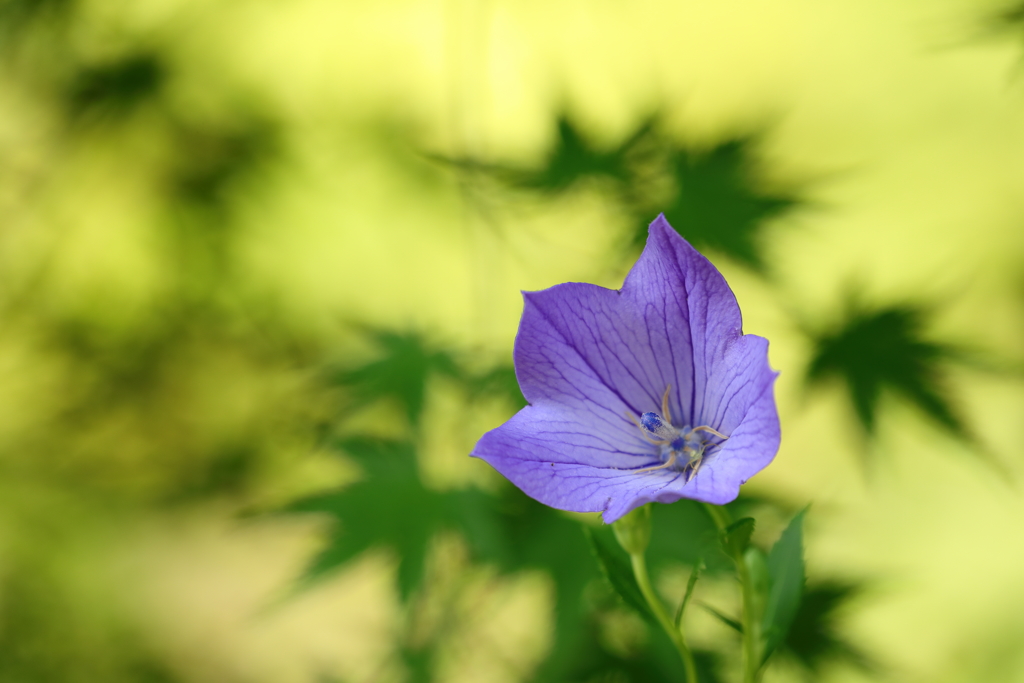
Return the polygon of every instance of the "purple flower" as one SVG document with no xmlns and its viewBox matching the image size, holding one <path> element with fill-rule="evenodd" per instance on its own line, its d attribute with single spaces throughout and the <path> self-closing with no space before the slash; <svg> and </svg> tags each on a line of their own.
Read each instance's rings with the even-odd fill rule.
<svg viewBox="0 0 1024 683">
<path fill-rule="evenodd" d="M 530 496 L 554 508 L 583 512 L 602 511 L 606 524 L 651 501 L 670 503 L 683 497 L 722 505 L 736 498 L 741 484 L 772 462 L 780 444 L 780 425 L 772 391 L 776 374 L 767 363 L 767 339 L 742 333 L 740 309 L 723 276 L 660 216 L 650 226 L 646 248 L 618 291 L 581 283 L 564 283 L 542 291 L 524 293 L 524 309 L 513 352 L 517 378 L 528 405 L 503 425 L 482 436 L 471 455 L 482 458 Z"/>
</svg>

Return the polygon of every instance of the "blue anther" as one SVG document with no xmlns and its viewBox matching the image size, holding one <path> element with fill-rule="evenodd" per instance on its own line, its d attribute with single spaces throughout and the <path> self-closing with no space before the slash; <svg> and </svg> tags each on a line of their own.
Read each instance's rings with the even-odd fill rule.
<svg viewBox="0 0 1024 683">
<path fill-rule="evenodd" d="M 660 416 L 653 412 L 646 412 L 641 415 L 640 420 L 642 426 L 648 431 L 653 433 L 657 433 L 659 429 L 663 424 L 663 422 Z"/>
</svg>

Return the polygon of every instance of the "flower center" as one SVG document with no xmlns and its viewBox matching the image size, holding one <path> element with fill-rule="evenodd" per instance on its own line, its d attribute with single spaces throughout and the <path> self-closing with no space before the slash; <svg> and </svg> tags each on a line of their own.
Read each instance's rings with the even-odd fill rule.
<svg viewBox="0 0 1024 683">
<path fill-rule="evenodd" d="M 696 475 L 709 447 L 720 446 L 720 442 L 713 441 L 711 437 L 717 437 L 722 440 L 729 438 L 708 425 L 678 428 L 672 425 L 668 404 L 669 388 L 667 388 L 662 401 L 662 410 L 664 417 L 654 412 L 643 413 L 638 421 L 633 418 L 645 439 L 658 447 L 661 464 L 636 470 L 636 473 L 667 469 L 683 472 L 687 482 Z"/>
<path fill-rule="evenodd" d="M 701 437 L 698 431 L 689 427 L 677 428 L 668 423 L 658 413 L 648 412 L 642 415 L 640 419 L 641 430 L 646 439 L 659 447 L 659 454 L 663 465 L 657 468 L 666 468 L 681 471 L 691 468 L 695 471 L 699 464 L 708 445 L 713 445 Z"/>
</svg>

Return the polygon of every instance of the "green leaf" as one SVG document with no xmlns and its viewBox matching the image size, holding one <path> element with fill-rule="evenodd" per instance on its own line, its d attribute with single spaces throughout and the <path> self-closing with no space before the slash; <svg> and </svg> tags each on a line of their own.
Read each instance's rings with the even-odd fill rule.
<svg viewBox="0 0 1024 683">
<path fill-rule="evenodd" d="M 1020 33 L 1024 26 L 1024 2 L 1016 2 L 1000 9 L 992 15 L 986 23 L 991 32 L 996 34 L 1008 32 Z"/>
<path fill-rule="evenodd" d="M 285 512 L 326 514 L 336 521 L 327 545 L 310 563 L 303 578 L 305 582 L 317 580 L 373 547 L 388 547 L 398 555 L 398 588 L 404 599 L 421 583 L 428 542 L 440 529 L 461 529 L 479 545 L 480 539 L 499 538 L 494 529 L 480 529 L 481 521 L 486 519 L 490 503 L 486 494 L 475 490 L 446 492 L 427 490 L 418 477 L 415 453 L 410 443 L 366 439 L 349 439 L 338 444 L 366 468 L 369 477 L 339 491 L 313 496 L 290 505 Z M 466 527 L 464 521 L 474 520 L 476 527 Z"/>
<path fill-rule="evenodd" d="M 669 505 L 652 505 L 652 532 L 650 545 L 647 552 L 648 564 L 656 574 L 661 567 L 682 563 L 694 566 L 705 560 L 707 571 L 713 573 L 730 572 L 733 567 L 733 563 L 720 552 L 720 537 L 716 527 L 704 509 L 703 504 L 691 500 L 683 499 Z"/>
<path fill-rule="evenodd" d="M 557 140 L 541 167 L 534 171 L 522 171 L 513 176 L 515 183 L 525 188 L 556 194 L 564 191 L 587 179 L 604 179 L 622 183 L 630 183 L 633 174 L 627 157 L 630 150 L 647 129 L 644 125 L 619 145 L 603 149 L 591 143 L 568 117 L 562 115 L 557 120 Z"/>
<path fill-rule="evenodd" d="M 765 222 L 794 206 L 797 200 L 789 194 L 767 190 L 759 186 L 751 172 L 753 149 L 757 140 L 753 135 L 724 141 L 708 150 L 695 150 L 671 146 L 667 161 L 668 173 L 676 188 L 672 197 L 658 206 L 676 230 L 699 249 L 709 248 L 725 254 L 759 271 L 765 269 L 760 250 L 760 231 Z M 636 235 L 639 243 L 646 239 L 647 231 L 645 222 Z"/>
<path fill-rule="evenodd" d="M 584 527 L 583 531 L 590 545 L 592 553 L 597 561 L 603 575 L 611 586 L 624 602 L 650 623 L 657 624 L 656 618 L 642 594 L 629 564 L 602 542 L 590 528 Z"/>
<path fill-rule="evenodd" d="M 755 519 L 748 517 L 739 520 L 730 524 L 722 534 L 721 541 L 724 551 L 738 562 L 742 561 L 743 554 L 748 546 L 755 526 Z"/>
<path fill-rule="evenodd" d="M 762 623 L 762 630 L 765 640 L 764 659 L 766 660 L 785 638 L 799 607 L 805 584 L 805 575 L 803 555 L 802 525 L 806 509 L 796 515 L 791 521 L 771 550 L 768 557 L 768 572 L 770 580 L 770 589 Z"/>
<path fill-rule="evenodd" d="M 617 144 L 606 146 L 598 145 L 591 141 L 569 117 L 563 114 L 556 118 L 556 138 L 554 144 L 539 164 L 532 168 L 514 167 L 472 158 L 453 158 L 440 155 L 427 155 L 430 159 L 454 168 L 466 174 L 492 178 L 510 188 L 529 190 L 551 196 L 556 196 L 589 181 L 610 182 L 619 194 L 628 195 L 637 182 L 635 165 L 631 158 L 639 144 L 650 137 L 652 122 L 644 122 L 630 135 Z"/>
<path fill-rule="evenodd" d="M 558 683 L 576 682 L 655 683 L 694 683 L 687 680 L 680 664 L 678 651 L 667 638 L 652 638 L 635 651 L 624 653 L 619 648 L 611 649 L 604 646 L 600 635 L 595 629 L 589 631 L 577 663 Z M 721 667 L 719 654 L 704 650 L 693 649 L 699 683 L 722 683 L 718 671 Z"/>
<path fill-rule="evenodd" d="M 371 329 L 366 332 L 378 349 L 378 358 L 359 367 L 339 371 L 335 375 L 336 382 L 349 390 L 354 403 L 362 405 L 384 399 L 395 400 L 403 409 L 411 425 L 417 425 L 422 414 L 427 381 L 433 373 L 451 376 L 460 375 L 453 354 L 433 348 L 417 333 L 403 333 Z"/>
<path fill-rule="evenodd" d="M 877 671 L 879 665 L 856 647 L 843 639 L 838 630 L 839 613 L 845 609 L 849 602 L 863 591 L 864 587 L 856 584 L 837 582 L 829 582 L 806 588 L 799 607 L 780 650 L 795 658 L 801 665 L 814 674 L 820 673 L 826 665 L 837 662 L 845 662 L 869 673 Z"/>
<path fill-rule="evenodd" d="M 742 635 L 743 631 L 742 624 L 737 620 L 731 618 L 707 604 L 702 602 L 696 603 L 702 608 L 720 620 L 724 624 Z"/>
<path fill-rule="evenodd" d="M 496 494 L 477 490 L 439 492 L 424 488 L 418 474 L 414 449 L 411 444 L 370 438 L 348 438 L 332 444 L 354 460 L 366 471 L 366 478 L 343 489 L 298 501 L 283 512 L 328 514 L 336 523 L 325 546 L 309 565 L 300 586 L 321 579 L 369 549 L 385 546 L 398 555 L 398 587 L 404 600 L 422 581 L 425 558 L 431 537 L 442 529 L 456 530 L 464 536 L 477 560 L 492 564 L 505 574 L 544 569 L 553 579 L 557 607 L 550 653 L 534 673 L 534 683 L 554 683 L 566 680 L 566 672 L 586 655 L 587 612 L 583 601 L 584 588 L 600 575 L 578 523 L 531 499 L 511 485 L 501 486 Z"/>
<path fill-rule="evenodd" d="M 166 79 L 166 67 L 155 54 L 140 53 L 127 56 L 120 60 L 84 68 L 75 75 L 68 94 L 70 108 L 77 114 L 93 111 L 112 114 L 126 112 L 137 104 L 155 96 Z"/>
<path fill-rule="evenodd" d="M 749 618 L 752 623 L 762 623 L 766 610 L 770 592 L 771 580 L 764 552 L 758 547 L 751 545 L 746 549 L 743 558 L 751 588 L 751 600 L 749 604 L 750 614 Z"/>
<path fill-rule="evenodd" d="M 688 580 L 686 591 L 674 618 L 674 622 L 677 628 L 679 628 L 686 609 L 690 601 L 701 572 L 705 566 L 702 560 L 692 568 L 690 576 Z"/>
<path fill-rule="evenodd" d="M 174 127 L 175 142 L 181 149 L 189 149 L 190 153 L 180 161 L 173 175 L 173 190 L 179 199 L 190 205 L 210 209 L 223 208 L 233 188 L 237 188 L 242 181 L 246 181 L 248 191 L 254 190 L 249 183 L 269 167 L 269 163 L 280 158 L 282 147 L 280 124 L 267 117 L 241 117 L 225 125 L 200 125 L 178 121 Z M 206 235 L 207 240 L 213 240 L 211 246 L 231 235 L 219 222 L 222 217 L 218 217 L 214 224 L 218 232 Z M 205 230 L 210 231 L 210 222 L 204 222 Z M 197 241 L 204 235 L 195 235 Z"/>
<path fill-rule="evenodd" d="M 587 540 L 580 531 L 580 523 L 526 496 L 516 487 L 508 485 L 501 488 L 501 496 L 496 502 L 500 536 L 508 544 L 509 552 L 493 561 L 506 573 L 541 569 L 549 573 L 554 581 L 556 610 L 553 636 L 547 659 L 534 672 L 533 683 L 561 683 L 568 678 L 568 671 L 592 654 L 588 636 L 589 614 L 583 599 L 584 588 L 601 575 L 591 555 Z M 604 547 L 614 547 L 609 538 Z"/>
<path fill-rule="evenodd" d="M 944 389 L 940 362 L 955 355 L 951 348 L 924 339 L 926 312 L 922 309 L 906 305 L 867 311 L 853 307 L 839 327 L 831 331 L 814 335 L 815 350 L 807 372 L 807 384 L 813 384 L 829 378 L 838 378 L 844 382 L 857 417 L 868 436 L 876 431 L 879 403 L 884 391 L 888 390 L 908 400 L 937 423 L 959 438 L 970 439 L 967 428 L 954 411 Z"/>
<path fill-rule="evenodd" d="M 475 376 L 468 376 L 465 381 L 472 397 L 484 395 L 499 396 L 507 400 L 509 404 L 517 410 L 524 407 L 527 403 L 521 392 L 513 365 L 502 365 Z"/>
</svg>

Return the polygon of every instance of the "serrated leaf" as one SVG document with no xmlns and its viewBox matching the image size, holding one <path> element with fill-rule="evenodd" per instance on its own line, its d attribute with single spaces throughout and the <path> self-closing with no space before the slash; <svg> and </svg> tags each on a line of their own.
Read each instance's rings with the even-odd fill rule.
<svg viewBox="0 0 1024 683">
<path fill-rule="evenodd" d="M 540 164 L 532 168 L 514 167 L 472 158 L 449 158 L 442 155 L 429 155 L 431 159 L 448 165 L 465 173 L 490 177 L 509 187 L 534 191 L 550 196 L 557 196 L 583 183 L 596 180 L 611 183 L 615 191 L 624 196 L 630 196 L 638 182 L 635 165 L 631 159 L 640 143 L 651 137 L 652 121 L 645 121 L 617 144 L 599 145 L 590 140 L 572 119 L 563 114 L 556 118 L 556 139 Z"/>
<path fill-rule="evenodd" d="M 375 329 L 366 331 L 378 349 L 378 358 L 359 367 L 340 370 L 335 375 L 335 380 L 350 391 L 354 404 L 363 405 L 383 399 L 391 399 L 401 405 L 410 423 L 417 426 L 423 410 L 426 387 L 429 377 L 435 373 L 450 376 L 459 376 L 459 371 L 453 355 L 445 351 L 432 348 L 421 335 L 412 332 L 404 333 Z"/>
<path fill-rule="evenodd" d="M 425 488 L 419 478 L 412 444 L 368 439 L 353 439 L 342 442 L 343 447 L 367 468 L 369 477 L 339 491 L 313 496 L 290 505 L 285 511 L 293 513 L 324 513 L 337 520 L 327 545 L 308 566 L 303 579 L 308 582 L 317 580 L 373 547 L 391 548 L 398 557 L 398 588 L 404 599 L 421 583 L 428 544 L 432 537 L 441 529 L 460 529 L 479 546 L 487 546 L 487 538 L 501 538 L 491 530 L 480 530 L 491 504 L 485 493 L 474 491 L 437 492 Z M 474 524 L 463 524 L 472 519 Z"/>
<path fill-rule="evenodd" d="M 801 602 L 781 648 L 812 673 L 818 673 L 828 664 L 838 662 L 849 663 L 867 672 L 877 671 L 878 665 L 856 647 L 844 640 L 837 630 L 838 615 L 854 597 L 863 591 L 863 587 L 855 584 L 830 582 L 806 588 Z"/>
<path fill-rule="evenodd" d="M 764 659 L 766 660 L 784 639 L 798 610 L 804 589 L 805 579 L 802 534 L 802 525 L 806 509 L 796 515 L 791 521 L 771 550 L 768 557 L 768 571 L 770 582 L 770 589 L 762 623 L 762 630 L 765 640 Z"/>
<path fill-rule="evenodd" d="M 497 565 L 505 572 L 542 569 L 550 574 L 554 582 L 556 606 L 554 630 L 548 656 L 534 673 L 533 683 L 560 683 L 565 680 L 570 669 L 589 654 L 587 635 L 587 613 L 584 608 L 583 593 L 585 586 L 600 576 L 600 571 L 592 557 L 587 540 L 581 532 L 579 523 L 528 497 L 517 488 L 509 485 L 502 488 L 498 506 L 502 538 L 508 543 L 509 553 Z"/>
<path fill-rule="evenodd" d="M 629 606 L 650 623 L 656 624 L 657 620 L 642 594 L 629 565 L 598 538 L 591 529 L 584 526 L 583 530 L 587 539 L 594 557 L 597 561 L 603 575 L 613 589 L 622 599 Z"/>
<path fill-rule="evenodd" d="M 754 181 L 751 172 L 752 153 L 756 140 L 752 135 L 724 141 L 708 150 L 672 149 L 668 156 L 667 166 L 676 189 L 671 199 L 659 207 L 676 230 L 699 249 L 709 248 L 725 254 L 759 271 L 765 269 L 760 250 L 760 230 L 766 221 L 797 204 L 795 198 L 787 194 L 765 190 Z M 641 236 L 638 231 L 638 242 L 646 237 L 646 226 Z"/>
<path fill-rule="evenodd" d="M 637 136 L 643 133 L 643 127 L 621 144 L 608 149 L 603 149 L 591 143 L 568 117 L 562 115 L 557 120 L 557 140 L 539 170 L 519 172 L 515 182 L 521 186 L 553 194 L 563 192 L 581 181 L 588 179 L 605 179 L 627 184 L 633 176 L 626 156 Z"/>
<path fill-rule="evenodd" d="M 723 548 L 727 555 L 734 559 L 738 562 L 742 561 L 743 555 L 749 544 L 755 525 L 755 519 L 748 517 L 739 520 L 730 524 L 722 534 L 721 541 Z"/>
<path fill-rule="evenodd" d="M 817 336 L 814 340 L 815 350 L 807 372 L 807 383 L 812 384 L 831 377 L 839 378 L 844 382 L 857 417 L 866 433 L 871 436 L 875 433 L 879 403 L 884 391 L 889 390 L 908 400 L 936 422 L 958 437 L 969 438 L 965 425 L 954 412 L 943 388 L 940 361 L 953 355 L 951 348 L 924 339 L 925 310 L 907 305 L 868 311 L 853 309 L 837 329 Z"/>
</svg>

